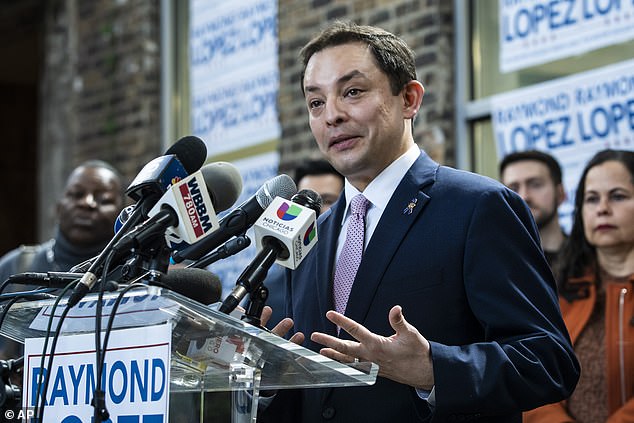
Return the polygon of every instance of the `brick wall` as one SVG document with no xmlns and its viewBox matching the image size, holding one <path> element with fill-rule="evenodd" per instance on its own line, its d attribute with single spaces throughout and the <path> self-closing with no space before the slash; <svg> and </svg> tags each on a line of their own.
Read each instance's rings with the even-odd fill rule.
<svg viewBox="0 0 634 423">
<path fill-rule="evenodd" d="M 281 156 L 280 167 L 282 172 L 287 172 L 305 157 L 319 155 L 308 126 L 307 114 L 300 88 L 300 78 L 301 66 L 298 59 L 298 53 L 302 46 L 329 21 L 337 19 L 350 19 L 361 24 L 376 25 L 399 35 L 407 41 L 417 55 L 417 75 L 426 88 L 423 105 L 415 124 L 415 140 L 435 159 L 447 164 L 453 164 L 454 137 L 452 128 L 453 114 L 453 95 L 452 2 L 437 0 L 401 0 L 397 1 L 381 0 L 315 0 L 309 1 L 279 0 L 280 71 L 280 90 L 279 105 L 282 128 L 282 140 L 279 148 Z"/>
<path fill-rule="evenodd" d="M 47 2 L 44 68 L 41 87 L 41 115 L 39 143 L 40 157 L 40 204 L 53 205 L 63 188 L 66 175 L 78 164 L 87 159 L 99 158 L 110 162 L 118 168 L 129 182 L 145 163 L 161 154 L 160 131 L 160 57 L 159 0 L 129 0 L 123 1 L 101 0 L 56 0 Z M 54 218 L 44 205 L 40 210 L 40 238 L 45 238 L 51 233 Z"/>
<path fill-rule="evenodd" d="M 53 205 L 63 187 L 65 177 L 75 165 L 87 159 L 99 158 L 112 162 L 129 180 L 148 161 L 161 154 L 160 133 L 160 0 L 52 0 L 46 3 L 45 48 L 44 67 L 40 91 L 41 109 L 39 144 L 40 158 L 40 205 Z M 279 107 L 282 133 L 280 169 L 285 173 L 306 157 L 319 155 L 307 125 L 307 115 L 299 84 L 300 66 L 297 58 L 300 48 L 328 21 L 344 17 L 363 24 L 377 25 L 402 36 L 417 53 L 417 72 L 427 91 L 415 127 L 415 141 L 440 162 L 453 164 L 454 136 L 452 128 L 453 115 L 452 2 L 436 0 L 280 0 L 278 4 L 280 47 L 280 85 Z M 45 238 L 52 232 L 54 218 L 47 206 L 40 206 L 40 237 Z"/>
</svg>

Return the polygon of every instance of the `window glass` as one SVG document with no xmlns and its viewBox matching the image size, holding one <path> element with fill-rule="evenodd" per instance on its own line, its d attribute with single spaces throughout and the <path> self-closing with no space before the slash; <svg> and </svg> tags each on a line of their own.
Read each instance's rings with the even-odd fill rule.
<svg viewBox="0 0 634 423">
<path fill-rule="evenodd" d="M 514 89 L 588 70 L 630 59 L 634 56 L 634 40 L 590 51 L 586 53 L 507 73 L 501 73 L 499 69 L 499 49 L 498 0 L 471 0 L 471 7 L 472 29 L 471 61 L 473 72 L 472 100 L 475 100 Z"/>
<path fill-rule="evenodd" d="M 557 60 L 531 67 L 505 73 L 500 72 L 499 59 L 499 51 L 498 0 L 471 0 L 468 4 L 468 14 L 471 18 L 470 56 L 469 61 L 471 65 L 469 97 L 472 101 L 484 99 L 493 95 L 581 72 L 630 59 L 634 56 L 634 40 L 590 51 L 586 53 Z M 490 116 L 483 119 L 480 114 L 476 120 L 471 119 L 468 123 L 471 139 L 472 162 L 471 167 L 475 172 L 497 179 L 497 154 Z"/>
<path fill-rule="evenodd" d="M 474 156 L 473 159 L 474 165 L 473 170 L 477 173 L 490 177 L 494 179 L 498 179 L 497 167 L 498 163 L 495 141 L 493 135 L 491 119 L 484 119 L 471 122 L 472 133 L 472 137 L 474 144 L 473 152 Z"/>
</svg>

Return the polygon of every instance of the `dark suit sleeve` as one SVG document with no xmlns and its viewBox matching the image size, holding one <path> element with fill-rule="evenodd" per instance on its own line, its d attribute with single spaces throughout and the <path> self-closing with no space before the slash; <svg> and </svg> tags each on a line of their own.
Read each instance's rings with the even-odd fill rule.
<svg viewBox="0 0 634 423">
<path fill-rule="evenodd" d="M 527 410 L 546 403 L 555 402 L 569 396 L 578 379 L 579 367 L 559 310 L 553 277 L 541 252 L 537 231 L 529 211 L 520 198 L 504 188 L 482 193 L 474 205 L 467 231 L 463 260 L 463 276 L 465 293 L 472 312 L 484 330 L 484 341 L 463 345 L 448 345 L 431 342 L 435 381 L 435 414 L 471 412 L 475 403 L 484 414 L 489 410 L 513 412 L 518 409 Z"/>
</svg>

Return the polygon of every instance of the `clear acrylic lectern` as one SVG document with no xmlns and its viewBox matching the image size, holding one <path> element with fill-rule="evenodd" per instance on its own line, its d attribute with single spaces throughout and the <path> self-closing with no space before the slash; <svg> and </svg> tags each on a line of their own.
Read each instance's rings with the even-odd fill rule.
<svg viewBox="0 0 634 423">
<path fill-rule="evenodd" d="M 254 326 L 173 292 L 159 287 L 145 286 L 126 292 L 115 314 L 113 329 L 150 326 L 170 322 L 172 329 L 172 342 L 170 388 L 171 392 L 232 391 L 232 423 L 255 422 L 260 391 L 295 388 L 341 387 L 371 385 L 375 382 L 379 366 L 372 363 L 342 364 L 288 341 L 265 330 Z M 43 338 L 54 300 L 18 302 L 11 307 L 0 330 L 0 334 L 22 343 L 27 338 Z M 94 331 L 94 319 L 67 319 L 62 324 L 62 336 Z M 97 294 L 90 294 L 68 314 L 76 311 L 84 316 L 94 315 Z M 102 329 L 105 329 L 113 305 L 120 293 L 104 293 Z M 63 298 L 55 311 L 55 316 L 59 317 L 66 306 Z M 0 305 L 0 312 L 6 305 Z M 52 327 L 57 327 L 57 320 Z"/>
</svg>

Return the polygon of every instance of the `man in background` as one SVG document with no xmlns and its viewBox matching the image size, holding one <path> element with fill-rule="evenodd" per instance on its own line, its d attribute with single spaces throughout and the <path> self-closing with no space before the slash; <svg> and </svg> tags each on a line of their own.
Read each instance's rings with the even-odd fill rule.
<svg viewBox="0 0 634 423">
<path fill-rule="evenodd" d="M 103 161 L 91 160 L 83 163 L 73 170 L 67 180 L 63 194 L 56 206 L 58 225 L 54 238 L 39 245 L 23 245 L 5 254 L 0 260 L 0 280 L 4 281 L 12 275 L 25 272 L 67 271 L 72 267 L 99 254 L 114 234 L 114 223 L 123 203 L 123 190 L 121 177 L 114 167 Z M 17 352 L 19 346 L 10 340 L 13 348 L 8 348 L 8 341 L 0 336 L 0 358 L 16 358 L 11 356 Z M 28 287 L 22 285 L 8 286 L 5 292 L 23 290 Z"/>
<path fill-rule="evenodd" d="M 307 160 L 295 169 L 294 175 L 298 190 L 310 189 L 318 193 L 321 197 L 322 203 L 320 215 L 325 213 L 336 201 L 343 190 L 344 182 L 343 176 L 327 161 L 323 159 Z M 285 268 L 276 264 L 270 271 L 268 278 L 265 282 L 265 286 L 269 289 L 269 296 L 266 304 L 271 306 L 273 313 L 267 323 L 267 327 L 271 329 L 285 316 L 285 301 L 286 287 L 284 283 L 285 279 Z"/>
<path fill-rule="evenodd" d="M 310 160 L 297 167 L 295 171 L 295 180 L 299 192 L 304 189 L 310 189 L 320 194 L 322 200 L 321 215 L 330 208 L 339 197 L 344 185 L 344 178 L 328 161 L 322 159 Z"/>
<path fill-rule="evenodd" d="M 565 201 L 566 196 L 562 181 L 562 171 L 560 165 L 554 157 L 544 152 L 535 150 L 513 152 L 504 157 L 499 166 L 500 179 L 502 183 L 520 195 L 528 205 L 539 230 L 542 248 L 549 264 L 553 267 L 566 236 L 560 225 L 558 214 L 558 207 Z"/>
</svg>

